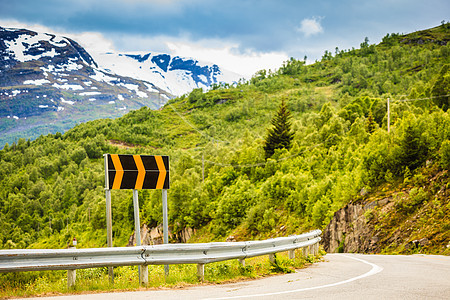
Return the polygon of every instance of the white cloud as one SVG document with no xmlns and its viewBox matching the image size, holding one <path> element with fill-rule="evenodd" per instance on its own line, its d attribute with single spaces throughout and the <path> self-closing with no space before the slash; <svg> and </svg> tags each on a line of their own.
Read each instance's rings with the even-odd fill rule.
<svg viewBox="0 0 450 300">
<path fill-rule="evenodd" d="M 33 30 L 37 32 L 51 32 L 49 28 L 45 26 L 38 24 L 31 24 L 19 22 L 15 20 L 11 19 L 0 19 L 0 26 L 8 28 L 13 28 L 26 29 Z"/>
<path fill-rule="evenodd" d="M 114 51 L 114 46 L 112 41 L 108 39 L 98 32 L 81 32 L 83 33 L 65 32 L 67 31 L 62 32 L 57 29 L 48 27 L 38 24 L 34 24 L 24 23 L 13 20 L 8 20 L 0 19 L 0 26 L 8 28 L 13 28 L 26 29 L 42 33 L 47 33 L 67 37 L 74 40 L 79 43 L 88 50 L 88 52 L 94 51 L 95 52 L 103 52 Z"/>
<path fill-rule="evenodd" d="M 66 36 L 74 40 L 86 49 L 89 53 L 94 52 L 114 52 L 115 48 L 113 42 L 105 37 L 101 33 L 95 32 L 85 32 L 81 33 L 77 33 L 61 34 Z"/>
<path fill-rule="evenodd" d="M 200 61 L 214 63 L 220 67 L 230 71 L 234 72 L 243 76 L 249 78 L 258 71 L 264 69 L 269 69 L 274 70 L 281 67 L 282 63 L 288 59 L 288 55 L 281 52 L 260 52 L 248 51 L 244 53 L 240 53 L 238 50 L 238 45 L 231 45 L 228 43 L 223 43 L 222 47 L 209 48 L 202 45 L 191 43 L 183 41 L 184 42 L 174 42 L 166 43 L 171 52 L 175 55 L 187 57 L 192 57 Z M 217 44 L 221 42 L 212 42 L 209 44 Z"/>
<path fill-rule="evenodd" d="M 323 32 L 323 29 L 320 23 L 320 22 L 322 18 L 314 17 L 312 18 L 307 18 L 302 20 L 300 25 L 301 26 L 297 28 L 298 31 L 302 33 L 307 37 L 311 36 L 312 35 L 318 34 Z"/>
</svg>

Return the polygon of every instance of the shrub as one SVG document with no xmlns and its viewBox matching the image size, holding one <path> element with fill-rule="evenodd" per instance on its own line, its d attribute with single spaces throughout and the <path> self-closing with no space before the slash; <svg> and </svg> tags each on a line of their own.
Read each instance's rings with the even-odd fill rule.
<svg viewBox="0 0 450 300">
<path fill-rule="evenodd" d="M 450 141 L 447 140 L 442 142 L 439 152 L 440 160 L 440 164 L 443 169 L 450 169 Z"/>
</svg>

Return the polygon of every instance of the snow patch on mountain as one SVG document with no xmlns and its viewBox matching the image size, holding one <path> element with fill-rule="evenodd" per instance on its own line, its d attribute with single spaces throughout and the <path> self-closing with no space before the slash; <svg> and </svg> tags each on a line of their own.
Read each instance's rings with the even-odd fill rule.
<svg viewBox="0 0 450 300">
<path fill-rule="evenodd" d="M 26 80 L 22 83 L 25 85 L 35 85 L 40 86 L 47 83 L 50 83 L 50 81 L 45 79 L 38 79 L 34 80 Z"/>
<path fill-rule="evenodd" d="M 60 85 L 56 83 L 55 82 L 52 86 L 56 88 L 67 90 L 74 90 L 72 91 L 80 90 L 84 90 L 84 89 L 81 85 L 71 84 L 66 84 Z"/>
<path fill-rule="evenodd" d="M 196 88 L 208 89 L 213 84 L 237 82 L 242 76 L 232 72 L 220 69 L 217 65 L 204 63 L 198 61 L 191 58 L 182 58 L 178 56 L 173 57 L 169 54 L 153 53 L 109 53 L 91 53 L 100 68 L 108 72 L 150 82 L 176 96 L 182 95 L 190 92 Z"/>
<path fill-rule="evenodd" d="M 43 57 L 54 57 L 58 55 L 54 47 L 49 50 L 50 51 L 45 51 L 45 48 L 40 47 L 41 45 L 41 41 L 47 41 L 52 45 L 56 47 L 62 47 L 67 46 L 68 41 L 63 38 L 56 37 L 53 35 L 42 33 L 38 33 L 33 36 L 29 34 L 20 34 L 16 39 L 5 41 L 5 44 L 9 49 L 17 61 L 24 62 L 33 60 L 37 60 Z M 36 55 L 26 54 L 31 49 L 41 53 Z M 56 41 L 52 41 L 52 39 L 56 39 Z"/>
<path fill-rule="evenodd" d="M 99 92 L 95 92 L 96 91 L 92 92 L 83 92 L 78 94 L 78 95 L 83 96 L 89 96 L 98 95 L 102 94 Z"/>
</svg>

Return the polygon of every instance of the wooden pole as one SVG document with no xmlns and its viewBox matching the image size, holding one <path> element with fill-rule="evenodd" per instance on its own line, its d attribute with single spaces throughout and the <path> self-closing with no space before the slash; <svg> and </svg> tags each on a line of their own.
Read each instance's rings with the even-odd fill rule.
<svg viewBox="0 0 450 300">
<path fill-rule="evenodd" d="M 202 182 L 204 182 L 204 170 L 205 166 L 204 161 L 204 155 L 202 152 Z"/>
<path fill-rule="evenodd" d="M 387 98 L 387 130 L 389 134 L 390 132 L 390 98 Z"/>
</svg>

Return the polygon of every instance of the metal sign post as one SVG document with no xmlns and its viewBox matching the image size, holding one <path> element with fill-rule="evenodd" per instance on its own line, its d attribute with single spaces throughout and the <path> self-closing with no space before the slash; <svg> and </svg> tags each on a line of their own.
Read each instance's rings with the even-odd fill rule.
<svg viewBox="0 0 450 300">
<path fill-rule="evenodd" d="M 134 189 L 133 190 L 133 200 L 134 212 L 135 228 L 135 232 L 136 246 L 140 246 L 141 244 L 140 226 L 139 209 L 138 194 L 138 190 Z M 145 285 L 149 284 L 148 283 L 148 266 L 138 266 L 139 280 L 140 284 Z"/>
<path fill-rule="evenodd" d="M 162 200 L 163 220 L 163 242 L 164 244 L 168 244 L 168 222 L 167 195 L 167 189 L 163 189 L 162 192 Z M 165 265 L 164 267 L 165 271 L 165 275 L 168 276 L 169 274 L 169 265 Z"/>
<path fill-rule="evenodd" d="M 111 191 L 109 188 L 109 178 L 108 174 L 109 172 L 108 167 L 108 163 L 107 154 L 104 155 L 105 169 L 105 185 L 106 207 L 106 211 L 107 243 L 107 247 L 113 247 L 112 236 L 112 217 L 111 196 Z M 113 267 L 108 267 L 108 272 L 111 285 L 112 284 L 114 283 L 114 276 Z"/>
<path fill-rule="evenodd" d="M 105 180 L 106 202 L 107 238 L 107 243 L 108 247 L 112 247 L 112 223 L 111 200 L 111 189 L 133 189 L 133 199 L 135 226 L 136 247 L 141 245 L 139 212 L 138 189 L 161 189 L 163 202 L 163 227 L 164 243 L 168 244 L 168 228 L 167 205 L 167 190 L 169 187 L 169 156 L 130 155 L 104 154 L 105 162 Z M 144 285 L 148 285 L 148 267 L 144 265 L 139 267 L 139 282 Z M 110 282 L 114 283 L 114 276 L 112 267 L 109 267 Z M 166 276 L 169 271 L 168 264 L 165 268 Z"/>
</svg>

